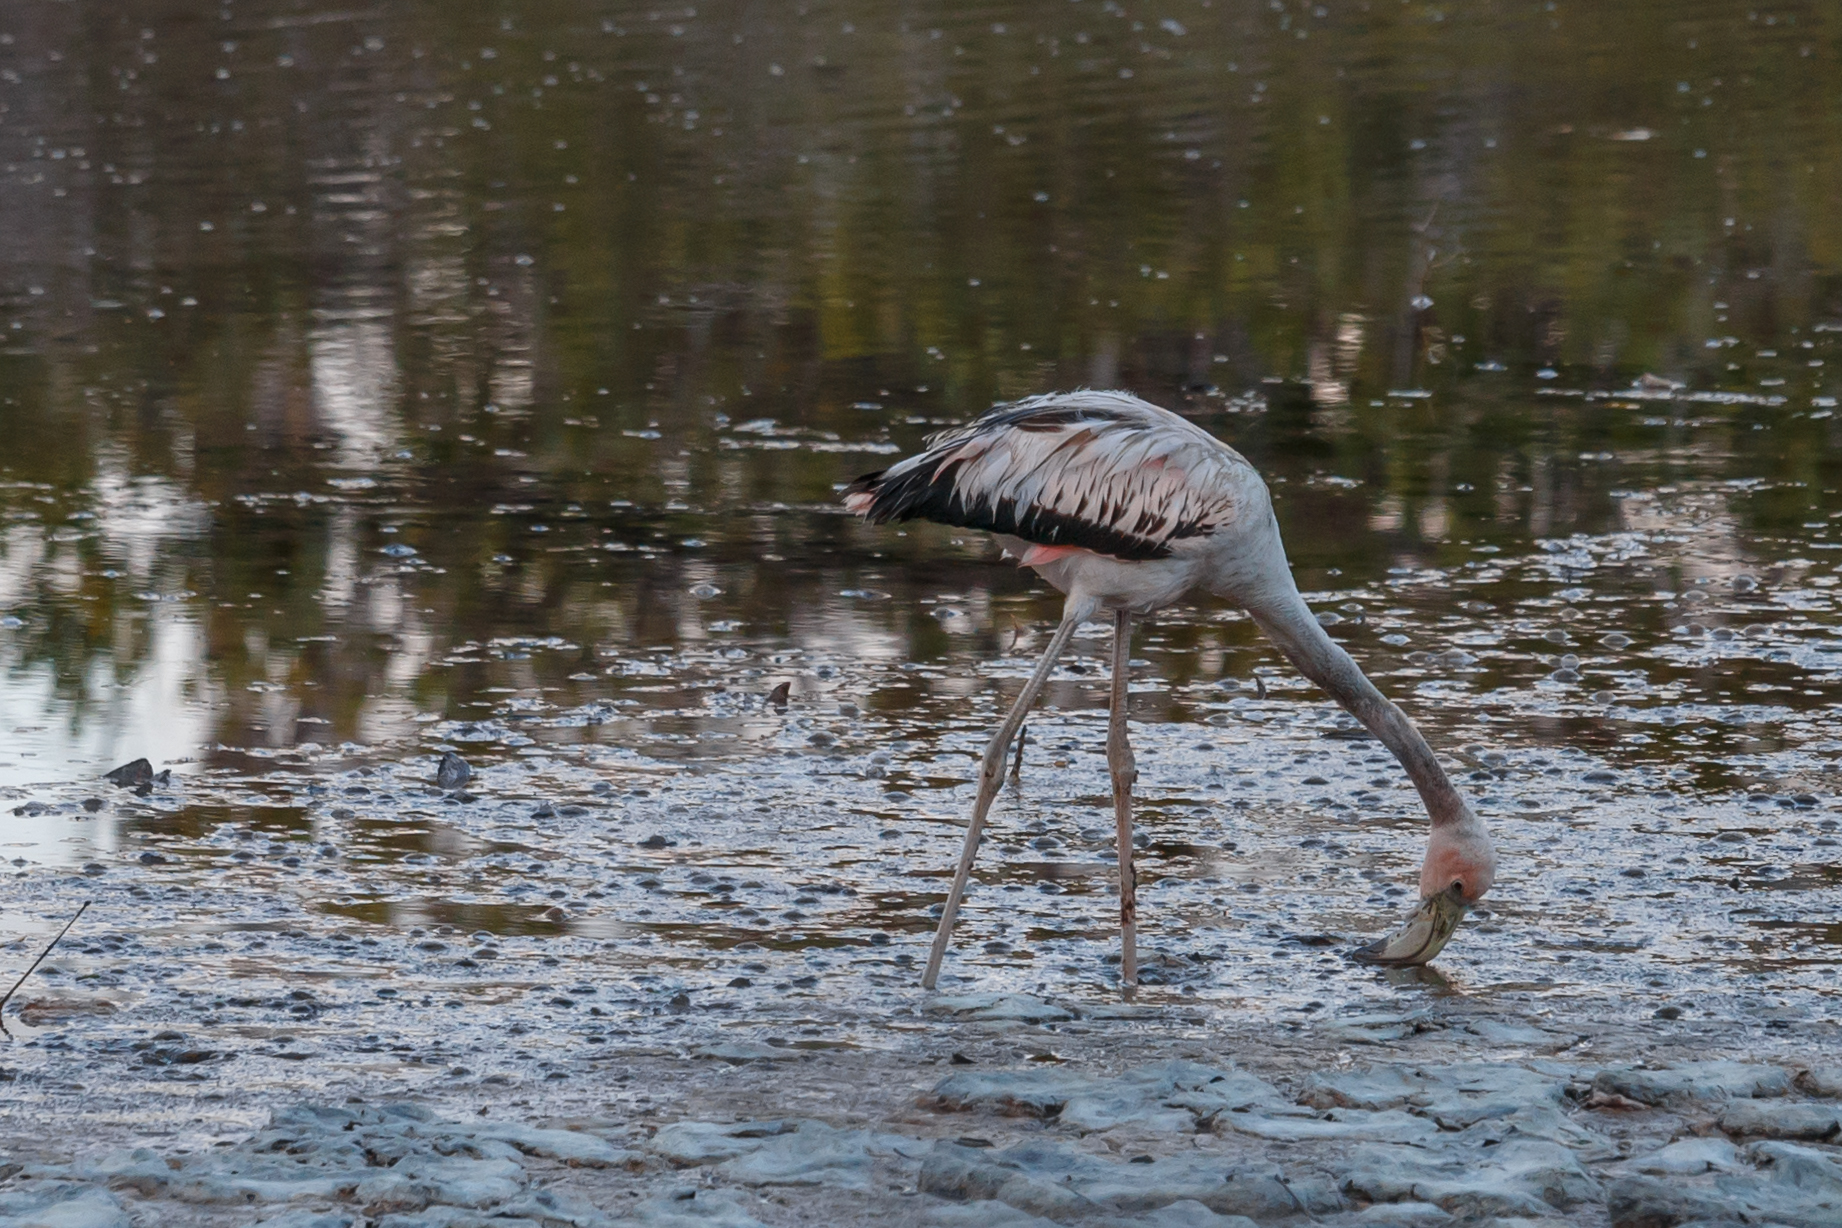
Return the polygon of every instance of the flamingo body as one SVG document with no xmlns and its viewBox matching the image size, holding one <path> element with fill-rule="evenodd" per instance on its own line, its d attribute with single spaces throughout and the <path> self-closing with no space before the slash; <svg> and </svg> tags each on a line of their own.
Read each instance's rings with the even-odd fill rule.
<svg viewBox="0 0 1842 1228">
<path fill-rule="evenodd" d="M 1112 726 L 1108 742 L 1119 825 L 1124 978 L 1132 981 L 1135 912 L 1130 849 L 1130 788 L 1136 776 L 1126 735 L 1124 678 L 1130 622 L 1201 590 L 1242 605 L 1296 667 L 1323 687 L 1394 752 L 1419 790 L 1434 827 L 1421 877 L 1422 912 L 1378 952 L 1392 962 L 1423 962 L 1444 945 L 1463 910 L 1494 881 L 1495 854 L 1488 835 L 1409 720 L 1377 690 L 1316 621 L 1293 582 L 1267 486 L 1245 458 L 1189 421 L 1124 392 L 1085 390 L 1034 397 L 996 408 L 968 424 L 933 437 L 924 451 L 850 484 L 844 496 L 845 507 L 874 523 L 922 519 L 992 532 L 1010 554 L 1067 595 L 1062 626 L 986 755 L 973 822 L 924 982 L 933 983 L 1009 743 L 1075 626 L 1107 610 L 1116 624 Z"/>
</svg>

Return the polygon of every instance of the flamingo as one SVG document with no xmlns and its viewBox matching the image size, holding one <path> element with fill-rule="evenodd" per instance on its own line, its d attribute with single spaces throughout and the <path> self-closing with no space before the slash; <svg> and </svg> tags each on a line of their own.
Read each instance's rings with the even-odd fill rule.
<svg viewBox="0 0 1842 1228">
<path fill-rule="evenodd" d="M 1294 666 L 1336 700 L 1394 754 L 1416 787 L 1431 821 L 1417 908 L 1393 934 L 1357 952 L 1373 962 L 1406 965 L 1427 963 L 1444 947 L 1465 913 L 1493 885 L 1496 853 L 1488 833 L 1411 721 L 1375 687 L 1314 617 L 1293 581 L 1266 484 L 1243 457 L 1193 423 L 1123 391 L 1077 390 L 999 405 L 968 424 L 931 437 L 924 451 L 854 481 L 843 492 L 845 508 L 871 523 L 925 520 L 991 532 L 1011 557 L 1066 595 L 1061 619 L 1043 655 L 983 754 L 971 819 L 921 983 L 931 991 L 936 983 L 1011 743 L 1078 626 L 1108 617 L 1114 625 L 1107 752 L 1117 830 L 1122 984 L 1137 982 L 1136 910 L 1131 791 L 1138 774 L 1127 732 L 1131 623 L 1201 591 L 1239 604 Z"/>
</svg>

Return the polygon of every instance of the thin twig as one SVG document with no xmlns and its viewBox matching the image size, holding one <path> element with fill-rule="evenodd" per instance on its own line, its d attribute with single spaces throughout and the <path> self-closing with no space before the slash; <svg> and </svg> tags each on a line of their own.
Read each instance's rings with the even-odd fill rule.
<svg viewBox="0 0 1842 1228">
<path fill-rule="evenodd" d="M 1011 779 L 1013 786 L 1021 786 L 1021 771 L 1023 763 L 1025 744 L 1027 740 L 1027 724 L 1019 727 L 1015 750 L 1015 756 L 1011 773 Z"/>
<path fill-rule="evenodd" d="M 48 956 L 51 951 L 89 907 L 90 901 L 85 901 L 73 916 L 44 949 L 37 958 L 0 1000 L 0 1033 L 11 1034 L 5 1030 L 3 1015 L 5 1005 L 17 991 Z"/>
</svg>

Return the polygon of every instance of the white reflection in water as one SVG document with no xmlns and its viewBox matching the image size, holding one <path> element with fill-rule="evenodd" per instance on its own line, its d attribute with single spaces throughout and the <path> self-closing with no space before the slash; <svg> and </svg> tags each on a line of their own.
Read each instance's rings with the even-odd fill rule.
<svg viewBox="0 0 1842 1228">
<path fill-rule="evenodd" d="M 0 639 L 0 668 L 7 681 L 0 689 L 0 789 L 47 781 L 94 778 L 125 762 L 144 756 L 158 767 L 196 756 L 212 732 L 211 709 L 223 700 L 222 688 L 209 680 L 205 636 L 198 622 L 186 612 L 175 611 L 152 616 L 147 649 L 130 677 L 118 679 L 114 661 L 99 658 L 86 673 L 76 693 L 58 686 L 55 671 L 47 664 L 23 661 L 17 645 Z M 73 820 L 67 813 L 8 817 L 8 842 L 32 839 L 21 823 L 50 824 L 59 829 L 34 846 L 55 861 L 78 857 L 82 849 L 62 843 L 62 832 Z M 97 779 L 98 795 L 109 801 L 114 788 Z"/>
<path fill-rule="evenodd" d="M 433 655 L 435 644 L 434 637 L 425 627 L 410 625 L 399 630 L 396 650 L 390 654 L 385 667 L 385 680 L 393 691 L 406 691 L 422 677 Z"/>
<path fill-rule="evenodd" d="M 352 603 L 359 579 L 358 510 L 350 505 L 340 504 L 328 520 L 324 579 L 318 595 L 321 602 L 330 611 L 343 609 Z"/>
<path fill-rule="evenodd" d="M 345 310 L 320 312 L 309 339 L 314 414 L 319 425 L 338 438 L 335 462 L 348 468 L 373 466 L 395 448 L 401 429 L 394 409 L 398 392 L 398 373 L 388 310 L 376 307 L 356 307 Z"/>
<path fill-rule="evenodd" d="M 127 449 L 113 441 L 97 446 L 96 472 L 89 489 L 89 510 L 95 514 L 94 524 L 110 562 L 125 571 L 136 583 L 150 579 L 155 564 L 174 541 L 203 539 L 209 533 L 212 521 L 210 508 L 174 482 L 160 475 L 133 473 Z"/>
<path fill-rule="evenodd" d="M 20 523 L 7 528 L 0 536 L 0 608 L 8 608 L 25 602 L 33 592 L 47 548 L 43 526 L 31 523 Z"/>
</svg>

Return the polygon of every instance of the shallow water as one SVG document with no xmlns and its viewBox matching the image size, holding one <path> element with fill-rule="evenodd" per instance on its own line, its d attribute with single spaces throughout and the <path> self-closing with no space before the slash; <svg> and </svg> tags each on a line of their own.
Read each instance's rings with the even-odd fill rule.
<svg viewBox="0 0 1842 1228">
<path fill-rule="evenodd" d="M 1177 608 L 1134 639 L 1150 998 L 1320 1016 L 1450 987 L 1642 1018 L 1665 998 L 1696 1014 L 1829 1011 L 1838 957 L 1836 547 L 1837 124 L 1826 102 L 1835 34 L 1822 14 L 1707 5 L 1533 6 L 1512 16 L 1416 4 L 1228 4 L 621 9 L 141 5 L 132 23 L 32 0 L 0 17 L 0 424 L 0 723 L 1 849 L 17 869 L 0 935 L 42 938 L 91 889 L 108 902 L 85 922 L 123 928 L 146 906 L 197 982 L 405 974 L 495 1000 L 509 989 L 477 970 L 558 960 L 700 993 L 741 977 L 804 999 L 906 992 L 956 847 L 975 755 L 1039 649 L 1058 603 L 971 533 L 857 526 L 834 503 L 839 485 L 1002 398 L 1075 385 L 1124 386 L 1196 418 L 1268 474 L 1300 582 L 1332 629 L 1457 767 L 1504 846 L 1502 885 L 1432 978 L 1350 973 L 1336 945 L 1389 924 L 1408 902 L 1423 818 L 1403 778 L 1229 609 Z M 1096 627 L 1055 677 L 967 909 L 950 971 L 983 987 L 1081 995 L 1109 993 L 1111 824 L 1101 760 L 1107 636 Z M 176 780 L 140 799 L 96 778 L 142 755 Z M 462 752 L 480 773 L 463 802 L 432 788 L 437 752 Z M 303 936 L 226 940 L 270 922 Z"/>
</svg>

